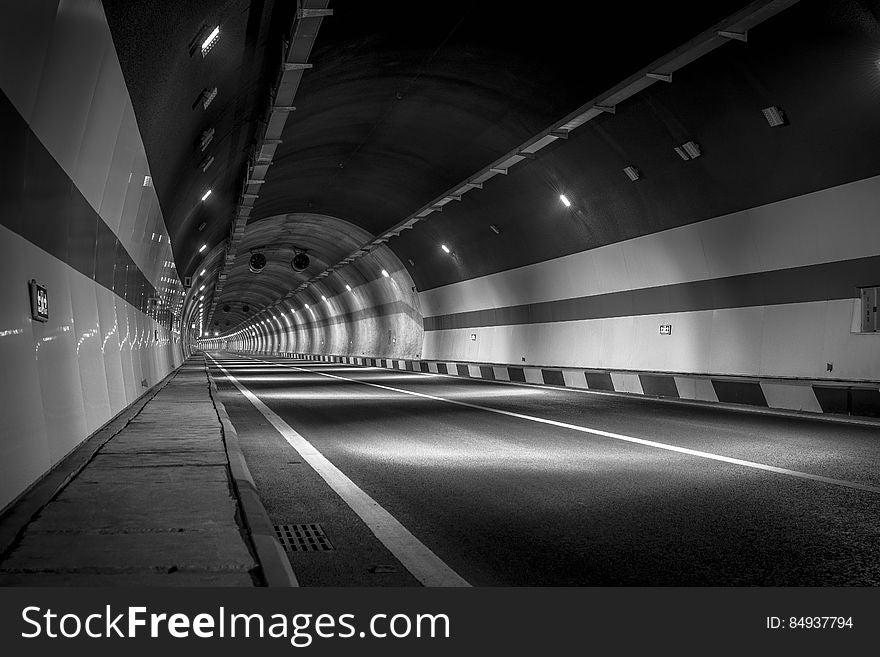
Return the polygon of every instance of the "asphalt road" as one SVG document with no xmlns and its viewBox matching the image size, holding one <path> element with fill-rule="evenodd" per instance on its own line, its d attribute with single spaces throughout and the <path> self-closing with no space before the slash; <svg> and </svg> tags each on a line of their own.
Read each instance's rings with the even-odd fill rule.
<svg viewBox="0 0 880 657">
<path fill-rule="evenodd" d="M 227 371 L 455 573 L 472 585 L 880 585 L 880 430 L 876 428 L 637 398 L 341 365 L 213 353 L 212 371 L 269 514 L 279 524 L 320 523 L 334 550 L 290 553 L 292 564 L 303 585 L 419 585 L 394 548 L 381 540 L 216 365 Z"/>
</svg>

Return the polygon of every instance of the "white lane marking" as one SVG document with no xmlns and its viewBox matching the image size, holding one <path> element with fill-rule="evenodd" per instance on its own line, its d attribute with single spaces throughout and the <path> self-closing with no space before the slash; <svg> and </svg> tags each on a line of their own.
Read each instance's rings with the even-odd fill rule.
<svg viewBox="0 0 880 657">
<path fill-rule="evenodd" d="M 328 377 L 409 395 L 521 419 L 632 443 L 703 458 L 823 483 L 880 494 L 880 487 L 808 473 L 692 449 L 655 441 L 638 438 L 621 434 L 518 413 L 422 393 L 392 387 L 298 367 L 250 357 L 245 357 L 255 361 L 275 366 Z"/>
<path fill-rule="evenodd" d="M 451 586 L 466 587 L 470 585 L 421 542 L 395 518 L 337 468 L 310 443 L 250 391 L 241 384 L 222 366 L 212 356 L 208 356 L 226 377 L 262 414 L 301 456 L 348 505 L 365 523 L 374 534 L 411 574 L 425 586 L 436 587 L 446 587 Z"/>
</svg>

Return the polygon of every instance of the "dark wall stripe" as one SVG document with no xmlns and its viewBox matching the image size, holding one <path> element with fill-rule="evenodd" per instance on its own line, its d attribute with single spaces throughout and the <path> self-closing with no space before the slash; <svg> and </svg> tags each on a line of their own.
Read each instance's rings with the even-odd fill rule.
<svg viewBox="0 0 880 657">
<path fill-rule="evenodd" d="M 542 375 L 545 384 L 552 385 L 564 386 L 565 384 L 563 373 L 559 370 L 542 369 Z"/>
<path fill-rule="evenodd" d="M 589 389 L 598 390 L 611 391 L 615 390 L 611 376 L 609 372 L 585 372 L 585 378 Z"/>
<path fill-rule="evenodd" d="M 526 382 L 525 376 L 523 368 L 519 367 L 509 367 L 508 372 L 510 381 L 521 382 Z"/>
<path fill-rule="evenodd" d="M 466 377 L 470 376 L 469 370 L 467 365 L 463 364 L 456 364 L 456 368 L 458 376 Z"/>
<path fill-rule="evenodd" d="M 396 314 L 401 314 L 409 316 L 417 323 L 423 321 L 420 312 L 408 304 L 398 300 L 393 302 L 380 304 L 355 311 L 348 311 L 340 313 L 331 317 L 318 319 L 296 324 L 292 327 L 294 332 L 327 327 L 342 324 L 351 324 L 358 321 L 375 318 L 381 318 Z M 242 326 L 244 322 L 240 322 L 235 328 Z"/>
<path fill-rule="evenodd" d="M 832 413 L 849 414 L 851 399 L 848 389 L 844 387 L 827 387 L 814 385 L 813 390 L 821 408 L 824 413 Z"/>
<path fill-rule="evenodd" d="M 678 390 L 673 376 L 659 375 L 639 374 L 639 378 L 641 383 L 644 394 L 656 396 L 679 398 Z"/>
<path fill-rule="evenodd" d="M 489 380 L 495 380 L 494 369 L 492 366 L 481 365 L 480 368 L 481 378 Z"/>
<path fill-rule="evenodd" d="M 683 283 L 576 298 L 428 317 L 424 319 L 425 331 L 492 326 L 513 325 L 646 315 L 855 298 L 856 287 L 875 285 L 880 277 L 880 255 L 863 258 L 700 281 Z"/>
<path fill-rule="evenodd" d="M 5 94 L 0 92 L 0 218 L 1 224 L 117 295 L 142 312 L 147 313 L 147 299 L 159 295 L 110 228 L 88 202 L 71 179 L 36 136 Z"/>
<path fill-rule="evenodd" d="M 768 407 L 768 405 L 762 389 L 759 382 L 749 382 L 711 379 L 713 386 L 719 401 L 729 403 L 743 404 Z"/>
<path fill-rule="evenodd" d="M 851 413 L 855 415 L 875 417 L 880 417 L 880 391 L 873 389 L 874 390 L 853 388 L 852 391 L 852 400 Z"/>
</svg>

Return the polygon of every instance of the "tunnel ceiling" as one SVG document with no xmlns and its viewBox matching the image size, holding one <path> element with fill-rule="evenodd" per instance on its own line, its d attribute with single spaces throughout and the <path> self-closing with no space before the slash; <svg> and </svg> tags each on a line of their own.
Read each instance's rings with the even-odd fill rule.
<svg viewBox="0 0 880 657">
<path fill-rule="evenodd" d="M 248 232 L 268 219 L 275 230 L 284 230 L 277 216 L 317 215 L 337 218 L 373 235 L 387 229 L 451 186 L 598 94 L 746 4 L 742 0 L 705 3 L 589 3 L 570 3 L 546 8 L 505 2 L 368 2 L 349 0 L 329 3 L 335 14 L 323 20 L 309 61 L 314 65 L 304 74 L 277 152 L 253 212 Z M 205 264 L 199 246 L 217 247 L 228 234 L 249 151 L 281 61 L 281 38 L 290 31 L 296 3 L 236 0 L 222 2 L 161 0 L 136 7 L 121 0 L 105 0 L 105 8 L 140 128 L 181 276 L 194 275 Z M 189 54 L 189 45 L 202 26 L 220 24 L 222 36 L 206 58 Z M 313 224 L 316 262 L 334 263 L 338 249 L 321 250 L 333 241 L 333 229 Z M 255 293 L 254 282 L 235 279 L 253 275 L 237 263 L 225 285 Z M 201 92 L 216 86 L 219 94 L 206 111 L 195 101 Z M 284 288 L 282 279 L 265 276 L 264 296 Z M 213 127 L 213 141 L 204 153 L 198 146 L 202 133 Z M 209 154 L 216 158 L 206 173 L 200 166 Z M 273 240 L 267 225 L 257 241 Z M 214 194 L 203 204 L 199 198 L 210 187 Z M 426 263 L 422 253 L 414 254 L 417 267 Z M 426 285 L 440 280 L 419 275 Z"/>
<path fill-rule="evenodd" d="M 880 151 L 864 144 L 880 143 L 880 123 L 876 119 L 880 90 L 880 2 L 801 2 L 750 30 L 747 44 L 732 41 L 676 72 L 672 84 L 655 84 L 617 106 L 615 115 L 601 115 L 539 152 L 536 160 L 524 162 L 487 182 L 482 190 L 469 193 L 388 242 L 403 262 L 414 261 L 411 274 L 420 291 L 521 266 L 727 214 L 880 174 Z M 691 139 L 700 145 L 701 157 L 684 162 L 673 148 Z M 770 106 L 782 108 L 787 125 L 771 128 L 761 111 Z M 642 177 L 632 182 L 622 170 L 633 165 Z M 447 256 L 437 246 L 445 242 L 454 252 Z M 559 201 L 561 192 L 573 203 L 569 209 Z"/>
</svg>

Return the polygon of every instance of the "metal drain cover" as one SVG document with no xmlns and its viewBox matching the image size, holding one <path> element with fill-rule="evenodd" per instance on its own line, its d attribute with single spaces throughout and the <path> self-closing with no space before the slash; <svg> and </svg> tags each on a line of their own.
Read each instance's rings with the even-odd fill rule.
<svg viewBox="0 0 880 657">
<path fill-rule="evenodd" d="M 273 525 L 277 536 L 286 552 L 317 551 L 324 551 L 335 550 L 319 524 L 312 523 L 310 524 L 293 524 Z"/>
</svg>

